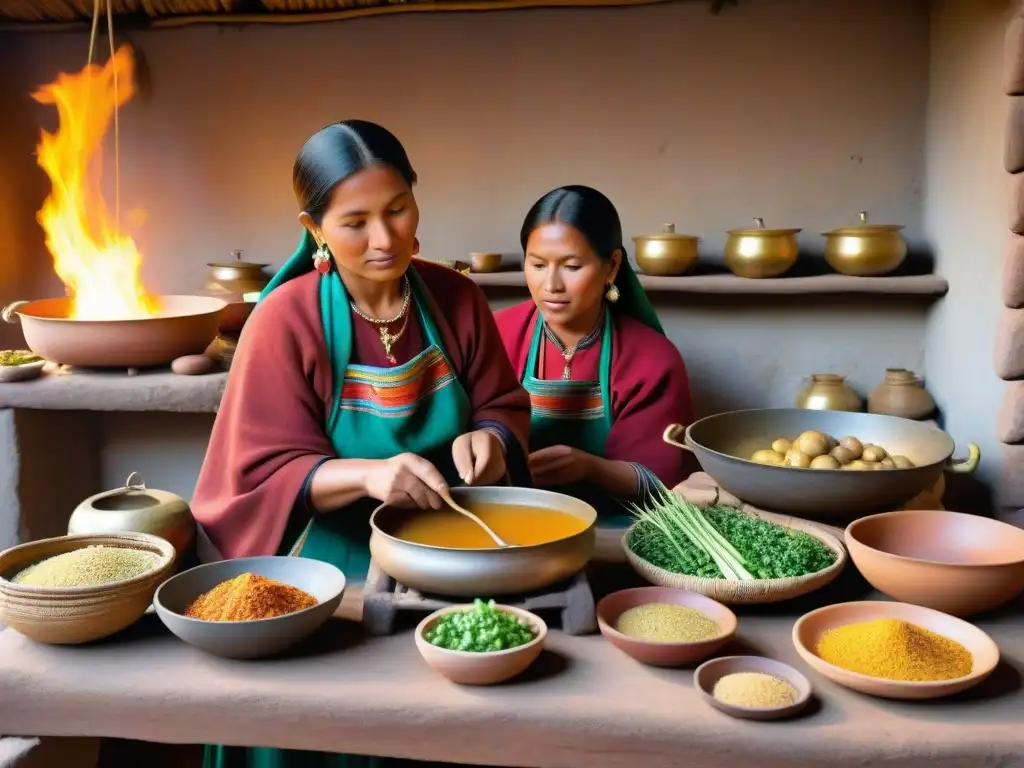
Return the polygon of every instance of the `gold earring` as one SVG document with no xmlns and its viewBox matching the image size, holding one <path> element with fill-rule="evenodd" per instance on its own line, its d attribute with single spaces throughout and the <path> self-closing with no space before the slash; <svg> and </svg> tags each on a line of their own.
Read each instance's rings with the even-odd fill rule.
<svg viewBox="0 0 1024 768">
<path fill-rule="evenodd" d="M 331 269 L 331 256 L 326 244 L 321 242 L 313 256 L 314 267 L 317 272 L 322 275 L 326 275 Z"/>
<path fill-rule="evenodd" d="M 609 285 L 605 295 L 609 302 L 614 303 L 618 301 L 620 297 L 620 292 L 617 286 L 613 283 Z"/>
</svg>

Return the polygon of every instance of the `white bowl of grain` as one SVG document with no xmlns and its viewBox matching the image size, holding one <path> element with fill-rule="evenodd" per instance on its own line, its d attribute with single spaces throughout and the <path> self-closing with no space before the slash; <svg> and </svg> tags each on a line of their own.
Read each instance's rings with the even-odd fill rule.
<svg viewBox="0 0 1024 768">
<path fill-rule="evenodd" d="M 33 640 L 53 644 L 79 644 L 104 638 L 130 626 L 147 610 L 159 585 L 169 576 L 175 560 L 175 548 L 167 540 L 150 534 L 120 532 L 116 533 L 69 535 L 26 543 L 0 552 L 0 621 Z"/>
</svg>

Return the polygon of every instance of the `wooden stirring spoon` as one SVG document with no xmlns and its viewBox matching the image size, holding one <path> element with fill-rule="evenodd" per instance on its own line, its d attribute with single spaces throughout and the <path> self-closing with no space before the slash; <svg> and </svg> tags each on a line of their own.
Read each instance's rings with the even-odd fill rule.
<svg viewBox="0 0 1024 768">
<path fill-rule="evenodd" d="M 472 520 L 486 532 L 493 540 L 497 544 L 498 548 L 506 548 L 512 546 L 499 537 L 484 521 L 475 514 L 456 503 L 449 492 L 446 490 L 440 494 L 443 500 L 455 511 Z"/>
</svg>

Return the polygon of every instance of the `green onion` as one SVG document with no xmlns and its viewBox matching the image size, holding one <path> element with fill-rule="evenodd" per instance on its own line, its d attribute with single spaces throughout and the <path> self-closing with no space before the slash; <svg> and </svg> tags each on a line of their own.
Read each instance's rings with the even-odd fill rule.
<svg viewBox="0 0 1024 768">
<path fill-rule="evenodd" d="M 700 509 L 677 494 L 671 492 L 662 485 L 645 508 L 630 503 L 628 507 L 639 522 L 652 527 L 661 532 L 674 546 L 681 558 L 686 559 L 686 554 L 677 536 L 682 535 L 711 558 L 726 579 L 735 580 L 753 580 L 757 578 L 748 571 L 742 556 L 706 519 Z"/>
</svg>

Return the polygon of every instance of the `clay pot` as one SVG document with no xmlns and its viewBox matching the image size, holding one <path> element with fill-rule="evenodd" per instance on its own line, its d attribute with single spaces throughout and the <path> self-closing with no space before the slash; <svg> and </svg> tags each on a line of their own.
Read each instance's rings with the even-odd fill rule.
<svg viewBox="0 0 1024 768">
<path fill-rule="evenodd" d="M 916 420 L 928 419 L 935 411 L 936 405 L 934 400 L 924 387 L 923 382 L 915 376 L 913 372 L 900 368 L 891 368 L 886 370 L 884 381 L 869 394 L 867 405 L 870 413 L 889 415 Z"/>
<path fill-rule="evenodd" d="M 170 542 L 175 548 L 179 558 L 190 549 L 195 540 L 196 524 L 186 501 L 173 493 L 154 489 L 147 489 L 141 475 L 137 473 L 131 473 L 124 487 L 91 496 L 79 504 L 70 518 L 68 530 L 69 534 L 94 534 L 120 532 L 132 532 L 156 535 Z"/>
<path fill-rule="evenodd" d="M 837 411 L 860 412 L 865 409 L 859 396 L 846 382 L 846 377 L 836 374 L 824 373 L 826 374 L 812 374 L 810 384 L 800 392 L 796 399 L 795 404 L 797 408 L 816 410 L 832 410 Z"/>
</svg>

